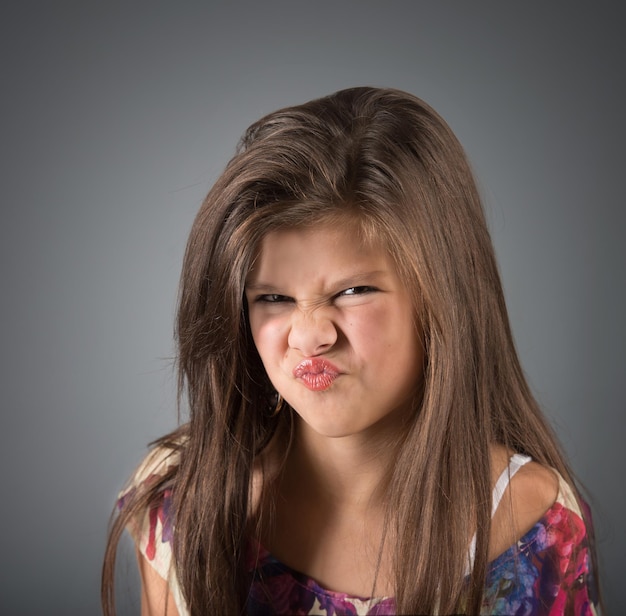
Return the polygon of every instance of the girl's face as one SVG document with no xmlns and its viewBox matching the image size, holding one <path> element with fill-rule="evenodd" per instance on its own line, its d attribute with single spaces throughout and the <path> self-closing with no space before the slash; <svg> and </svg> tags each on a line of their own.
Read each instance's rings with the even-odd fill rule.
<svg viewBox="0 0 626 616">
<path fill-rule="evenodd" d="M 272 232 L 263 239 L 258 257 L 246 281 L 246 291 L 252 335 L 268 376 L 276 389 L 311 429 L 321 435 L 337 437 L 364 432 L 395 416 L 395 411 L 402 411 L 420 384 L 423 367 L 423 348 L 406 285 L 398 276 L 390 259 L 381 247 L 365 247 L 351 230 L 322 225 L 312 228 Z"/>
</svg>

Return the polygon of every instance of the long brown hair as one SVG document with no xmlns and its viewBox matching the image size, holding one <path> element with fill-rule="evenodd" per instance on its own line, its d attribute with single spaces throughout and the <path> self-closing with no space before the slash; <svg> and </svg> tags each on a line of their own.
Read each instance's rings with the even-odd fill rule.
<svg viewBox="0 0 626 616">
<path fill-rule="evenodd" d="M 289 431 L 290 413 L 272 414 L 275 396 L 249 333 L 243 284 L 262 238 L 268 231 L 346 217 L 357 222 L 364 235 L 382 240 L 411 291 L 424 340 L 426 361 L 423 389 L 397 457 L 388 488 L 389 528 L 394 551 L 396 599 L 398 613 L 449 613 L 458 610 L 467 563 L 468 538 L 477 531 L 476 556 L 464 610 L 478 614 L 487 570 L 491 491 L 489 447 L 495 441 L 556 469 L 574 488 L 574 482 L 556 440 L 526 384 L 514 346 L 494 254 L 476 185 L 461 146 L 447 124 L 426 103 L 411 95 L 391 89 L 355 88 L 268 115 L 248 128 L 235 155 L 204 201 L 190 233 L 182 274 L 177 329 L 180 392 L 187 395 L 189 422 L 161 441 L 180 449 L 180 461 L 162 481 L 124 507 L 114 522 L 105 561 L 103 599 L 106 614 L 114 613 L 112 580 L 116 545 L 125 525 L 167 485 L 173 486 L 175 531 L 173 546 L 178 580 L 191 614 L 244 612 L 249 581 L 243 558 L 248 536 L 252 469 L 260 453 L 278 430 Z"/>
</svg>

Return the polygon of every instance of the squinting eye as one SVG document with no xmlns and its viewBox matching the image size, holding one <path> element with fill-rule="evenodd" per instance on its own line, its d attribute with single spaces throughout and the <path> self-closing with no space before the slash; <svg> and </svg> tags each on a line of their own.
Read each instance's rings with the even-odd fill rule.
<svg viewBox="0 0 626 616">
<path fill-rule="evenodd" d="M 369 293 L 376 291 L 375 287 L 367 286 L 356 286 L 358 287 L 353 287 L 346 289 L 339 294 L 345 296 L 354 296 Z"/>
<path fill-rule="evenodd" d="M 290 301 L 288 297 L 277 294 L 264 294 L 258 296 L 255 300 L 256 302 L 265 303 L 277 303 Z"/>
</svg>

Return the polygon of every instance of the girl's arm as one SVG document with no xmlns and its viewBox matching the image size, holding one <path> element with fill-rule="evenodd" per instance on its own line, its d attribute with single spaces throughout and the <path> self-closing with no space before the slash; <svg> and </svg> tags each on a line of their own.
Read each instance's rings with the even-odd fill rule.
<svg viewBox="0 0 626 616">
<path fill-rule="evenodd" d="M 179 616 L 174 600 L 173 595 L 170 591 L 167 581 L 163 579 L 147 561 L 145 557 L 137 550 L 137 559 L 142 582 L 141 601 L 141 616 Z"/>
</svg>

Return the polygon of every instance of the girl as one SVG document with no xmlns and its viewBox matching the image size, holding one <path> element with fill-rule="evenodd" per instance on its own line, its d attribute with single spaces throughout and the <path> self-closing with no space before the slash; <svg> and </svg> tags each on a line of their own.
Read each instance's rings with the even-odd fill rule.
<svg viewBox="0 0 626 616">
<path fill-rule="evenodd" d="M 184 263 L 177 328 L 180 391 L 188 396 L 190 421 L 158 442 L 121 497 L 105 560 L 103 592 L 104 613 L 113 614 L 113 574 L 116 545 L 125 526 L 135 539 L 142 580 L 142 614 L 419 614 L 596 613 L 597 595 L 591 573 L 595 570 L 589 518 L 558 444 L 526 384 L 513 344 L 493 251 L 477 190 L 462 148 L 445 122 L 421 100 L 400 91 L 357 87 L 271 114 L 249 127 L 236 154 L 207 197 L 191 230 Z"/>
</svg>

